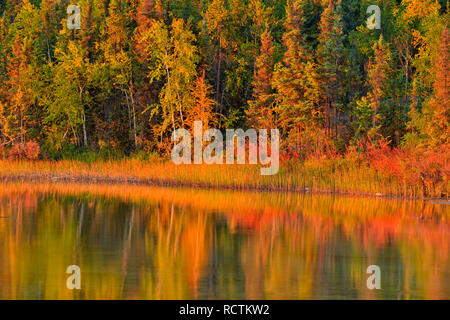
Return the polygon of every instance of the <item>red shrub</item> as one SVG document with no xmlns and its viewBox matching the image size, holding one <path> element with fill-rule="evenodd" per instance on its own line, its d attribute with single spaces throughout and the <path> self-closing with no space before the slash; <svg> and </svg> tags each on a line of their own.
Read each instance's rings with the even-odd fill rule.
<svg viewBox="0 0 450 320">
<path fill-rule="evenodd" d="M 390 148 L 386 141 L 379 140 L 375 142 L 369 140 L 361 145 L 369 162 L 372 167 L 384 175 L 397 178 L 404 182 L 408 186 L 422 186 L 425 194 L 428 194 L 435 190 L 437 196 L 439 192 L 446 193 L 450 169 L 449 165 L 450 151 L 450 145 L 444 145 L 436 149 L 404 148 Z"/>
<path fill-rule="evenodd" d="M 13 146 L 9 151 L 8 156 L 10 159 L 19 160 L 27 159 L 28 160 L 37 160 L 39 156 L 40 152 L 40 148 L 39 144 L 33 141 L 29 141 L 26 143 L 18 143 Z"/>
<path fill-rule="evenodd" d="M 23 144 L 16 144 L 9 150 L 8 155 L 9 159 L 18 160 L 23 159 Z"/>
<path fill-rule="evenodd" d="M 40 147 L 38 143 L 33 141 L 29 141 L 25 144 L 24 151 L 26 159 L 31 160 L 37 160 L 39 156 L 40 152 Z"/>
</svg>

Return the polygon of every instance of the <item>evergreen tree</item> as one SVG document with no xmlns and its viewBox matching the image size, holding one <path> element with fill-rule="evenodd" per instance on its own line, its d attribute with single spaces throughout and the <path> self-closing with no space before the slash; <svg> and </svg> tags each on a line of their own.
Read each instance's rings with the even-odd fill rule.
<svg viewBox="0 0 450 320">
<path fill-rule="evenodd" d="M 10 143 L 25 142 L 30 118 L 30 109 L 33 105 L 31 86 L 31 80 L 32 73 L 30 63 L 30 51 L 29 44 L 23 43 L 17 34 L 11 54 L 8 60 L 8 65 L 7 70 L 8 78 L 4 84 L 5 95 L 0 103 L 0 126 L 2 130 L 3 137 Z"/>
<path fill-rule="evenodd" d="M 374 46 L 374 58 L 369 62 L 368 69 L 368 78 L 367 80 L 370 90 L 368 94 L 368 100 L 370 101 L 370 105 L 373 111 L 372 126 L 375 127 L 377 123 L 378 116 L 377 114 L 386 95 L 387 82 L 390 72 L 391 53 L 389 48 L 383 40 L 383 36 L 381 35 L 378 42 Z"/>
<path fill-rule="evenodd" d="M 273 80 L 273 84 L 276 90 L 276 111 L 278 115 L 278 124 L 283 133 L 288 139 L 286 139 L 288 146 L 296 152 L 299 152 L 302 145 L 302 136 L 306 131 L 313 132 L 319 127 L 322 116 L 322 111 L 319 104 L 320 100 L 320 85 L 317 67 L 312 58 L 311 50 L 306 43 L 302 28 L 303 24 L 303 1 L 297 0 L 288 0 L 286 10 L 285 32 L 283 36 L 283 43 L 286 49 L 284 54 L 283 61 L 276 66 Z"/>
<path fill-rule="evenodd" d="M 0 92 L 4 95 L 0 97 L 0 127 L 3 127 L 2 134 L 8 143 L 25 142 L 30 134 L 30 130 L 35 127 L 38 113 L 35 98 L 33 92 L 33 86 L 35 81 L 36 75 L 34 63 L 42 63 L 43 48 L 38 36 L 40 32 L 38 28 L 42 25 L 42 21 L 38 11 L 29 0 L 25 0 L 20 2 L 12 2 L 10 8 L 13 8 L 11 14 L 15 16 L 14 21 L 9 27 L 8 34 L 4 36 L 6 40 L 11 39 L 3 44 L 4 50 L 6 67 L 3 88 Z M 13 11 L 17 12 L 16 16 Z"/>
<path fill-rule="evenodd" d="M 318 50 L 318 59 L 320 67 L 320 71 L 323 94 L 323 98 L 326 133 L 330 138 L 333 127 L 337 136 L 338 115 L 342 110 L 343 103 L 342 98 L 344 94 L 342 80 L 343 76 L 342 71 L 344 49 L 343 42 L 344 38 L 343 31 L 341 0 L 328 0 L 325 9 L 322 14 L 319 29 L 320 29 Z"/>
<path fill-rule="evenodd" d="M 274 49 L 272 39 L 269 31 L 265 31 L 261 37 L 261 44 L 260 53 L 255 62 L 255 71 L 253 83 L 253 100 L 248 102 L 249 106 L 246 114 L 247 114 L 248 121 L 253 127 L 271 129 L 275 127 L 275 121 L 273 111 L 273 102 L 274 95 L 271 85 L 273 76 L 274 58 Z"/>
<path fill-rule="evenodd" d="M 226 50 L 228 44 L 227 43 L 226 26 L 229 13 L 225 5 L 225 0 L 212 0 L 207 9 L 206 16 L 208 37 L 210 41 L 209 45 L 212 51 L 214 67 L 216 99 L 219 107 L 219 111 L 222 112 L 223 94 L 223 63 L 225 56 L 224 50 Z"/>
<path fill-rule="evenodd" d="M 433 146 L 438 146 L 450 143 L 450 130 L 449 126 L 450 120 L 450 68 L 448 64 L 450 60 L 450 36 L 448 26 L 444 25 L 440 40 L 440 44 L 434 67 L 436 76 L 433 87 L 434 91 L 429 104 L 429 110 L 426 110 L 431 113 L 431 120 L 427 126 L 427 131 L 430 143 Z"/>
<path fill-rule="evenodd" d="M 121 0 L 111 0 L 109 7 L 109 16 L 106 18 L 105 23 L 101 36 L 103 40 L 99 46 L 102 53 L 101 57 L 93 68 L 93 75 L 98 85 L 100 94 L 105 106 L 104 110 L 106 120 L 111 126 L 113 116 L 119 124 L 121 117 L 126 106 L 126 114 L 128 126 L 125 135 L 130 137 L 135 148 L 137 148 L 138 141 L 137 130 L 137 117 L 133 73 L 133 58 L 130 50 L 131 42 L 127 36 L 126 23 L 126 17 L 123 11 L 123 4 Z M 116 98 L 112 101 L 107 97 L 113 93 L 117 93 Z M 108 132 L 108 136 L 118 135 L 118 132 Z"/>
<path fill-rule="evenodd" d="M 193 82 L 190 90 L 191 92 L 191 101 L 190 106 L 187 110 L 185 124 L 187 128 L 193 130 L 195 121 L 201 121 L 203 125 L 203 130 L 208 130 L 211 125 L 217 124 L 217 120 L 215 117 L 214 111 L 215 101 L 210 98 L 212 91 L 211 86 L 207 82 L 205 75 L 205 70 L 202 70 L 200 74 L 196 78 Z"/>
</svg>

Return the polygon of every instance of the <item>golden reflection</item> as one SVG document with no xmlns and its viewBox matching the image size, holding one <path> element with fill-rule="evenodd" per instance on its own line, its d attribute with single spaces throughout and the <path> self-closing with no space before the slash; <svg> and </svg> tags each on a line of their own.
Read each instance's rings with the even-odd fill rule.
<svg viewBox="0 0 450 320">
<path fill-rule="evenodd" d="M 131 185 L 67 184 L 62 183 L 44 184 L 1 183 L 0 189 L 0 299 L 251 299 L 309 299 L 338 298 L 361 299 L 448 299 L 450 295 L 449 240 L 449 205 L 425 202 L 314 195 L 211 191 L 188 189 L 165 189 Z M 82 290 L 66 289 L 66 267 L 74 264 L 79 265 L 82 273 Z M 366 268 L 372 264 L 380 265 L 382 272 L 382 290 L 368 291 Z"/>
</svg>

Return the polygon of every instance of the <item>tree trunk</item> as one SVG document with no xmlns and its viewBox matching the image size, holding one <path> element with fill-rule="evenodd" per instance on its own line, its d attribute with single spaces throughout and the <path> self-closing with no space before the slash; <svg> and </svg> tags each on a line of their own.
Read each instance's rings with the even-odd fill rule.
<svg viewBox="0 0 450 320">
<path fill-rule="evenodd" d="M 220 90 L 221 74 L 222 54 L 222 39 L 220 36 L 219 41 L 218 61 L 217 67 L 217 71 L 216 95 L 216 100 L 219 105 L 219 112 L 222 113 L 222 104 Z"/>
<path fill-rule="evenodd" d="M 86 115 L 85 108 L 83 104 L 83 100 L 82 97 L 84 88 L 80 88 L 80 103 L 82 107 L 82 116 L 83 132 L 83 136 L 84 146 L 87 147 L 88 143 L 87 144 L 87 139 L 86 122 Z"/>
<path fill-rule="evenodd" d="M 84 107 L 83 108 L 83 132 L 84 146 L 87 147 L 88 143 L 87 145 L 87 140 L 86 123 L 86 117 Z"/>
</svg>

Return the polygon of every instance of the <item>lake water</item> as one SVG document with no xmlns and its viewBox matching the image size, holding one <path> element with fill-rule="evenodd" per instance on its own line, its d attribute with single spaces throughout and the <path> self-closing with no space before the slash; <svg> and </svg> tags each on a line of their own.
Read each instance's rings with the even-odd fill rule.
<svg viewBox="0 0 450 320">
<path fill-rule="evenodd" d="M 427 202 L 314 195 L 212 191 L 184 189 L 166 189 L 127 185 L 43 184 L 1 183 L 0 188 L 0 299 L 450 299 L 450 210 L 449 205 Z M 66 270 L 69 265 L 78 265 L 81 271 L 81 290 L 69 290 L 66 285 L 67 277 Z M 381 290 L 368 290 L 366 269 L 371 265 L 380 266 Z"/>
</svg>

